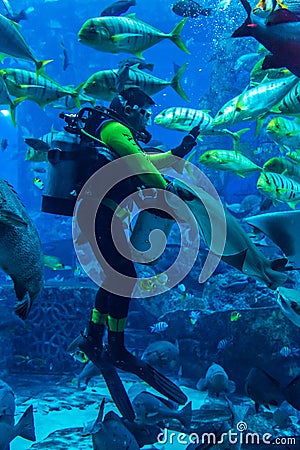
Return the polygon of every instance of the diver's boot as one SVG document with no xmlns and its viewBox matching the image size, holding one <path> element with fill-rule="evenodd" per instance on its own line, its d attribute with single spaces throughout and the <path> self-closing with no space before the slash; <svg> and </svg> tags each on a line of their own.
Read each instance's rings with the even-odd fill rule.
<svg viewBox="0 0 300 450">
<path fill-rule="evenodd" d="M 93 313 L 92 318 L 87 328 L 69 347 L 68 351 L 74 354 L 74 346 L 78 350 L 94 363 L 96 367 L 100 370 L 105 381 L 108 389 L 116 405 L 123 417 L 130 421 L 134 421 L 135 415 L 130 401 L 120 378 L 114 366 L 110 360 L 106 346 L 104 346 L 102 342 L 105 326 L 102 322 L 95 323 L 93 320 Z"/>
<path fill-rule="evenodd" d="M 120 369 L 134 374 L 146 382 L 160 393 L 170 399 L 180 404 L 185 404 L 187 400 L 186 395 L 182 392 L 178 386 L 146 362 L 135 357 L 135 356 L 128 352 L 124 345 L 124 332 L 117 331 L 116 332 L 108 330 L 108 353 L 111 361 L 114 366 Z"/>
</svg>

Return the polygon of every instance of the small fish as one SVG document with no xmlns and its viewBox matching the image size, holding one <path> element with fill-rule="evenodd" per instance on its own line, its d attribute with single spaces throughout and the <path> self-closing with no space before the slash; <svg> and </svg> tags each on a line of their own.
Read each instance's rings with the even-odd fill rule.
<svg viewBox="0 0 300 450">
<path fill-rule="evenodd" d="M 44 255 L 44 265 L 47 267 L 52 269 L 53 270 L 64 270 L 65 268 L 65 266 L 58 257 L 50 255 Z"/>
<path fill-rule="evenodd" d="M 8 145 L 8 140 L 5 138 L 4 137 L 1 141 L 1 150 L 4 151 L 5 151 Z"/>
<path fill-rule="evenodd" d="M 291 347 L 286 345 L 281 348 L 279 352 L 282 357 L 286 358 L 290 357 L 299 356 L 299 353 L 300 349 L 295 347 Z"/>
<path fill-rule="evenodd" d="M 123 66 L 127 64 L 131 67 L 131 66 L 135 66 L 139 69 L 141 70 L 146 69 L 150 71 L 153 71 L 154 67 L 154 64 L 150 63 L 148 63 L 141 58 L 137 57 L 130 57 L 128 58 L 123 60 L 118 63 L 119 70 L 120 68 L 121 70 Z M 174 71 L 177 72 L 177 71 L 178 70 Z"/>
<path fill-rule="evenodd" d="M 217 349 L 220 351 L 225 349 L 226 348 L 231 344 L 232 344 L 233 340 L 233 339 L 232 335 L 231 337 L 225 338 L 220 340 L 217 345 Z"/>
<path fill-rule="evenodd" d="M 163 332 L 168 328 L 168 324 L 165 322 L 159 322 L 150 327 L 151 329 L 151 333 L 159 333 Z"/>
<path fill-rule="evenodd" d="M 172 11 L 177 15 L 185 17 L 196 18 L 200 16 L 201 15 L 206 16 L 210 16 L 212 12 L 212 8 L 205 8 L 201 7 L 198 3 L 193 0 L 180 0 L 175 3 L 174 3 L 172 7 Z"/>
<path fill-rule="evenodd" d="M 34 187 L 35 185 L 39 190 L 43 190 L 44 188 L 44 184 L 40 178 L 36 177 L 34 177 L 33 180 Z"/>
<path fill-rule="evenodd" d="M 42 167 L 32 167 L 31 170 L 37 173 L 43 174 L 46 173 L 46 169 Z"/>
<path fill-rule="evenodd" d="M 255 171 L 261 170 L 261 168 L 240 152 L 236 151 L 226 150 L 221 150 L 217 149 L 215 150 L 210 150 L 205 152 L 200 156 L 199 161 L 200 163 L 212 168 L 220 170 L 227 170 L 243 178 Z"/>
<path fill-rule="evenodd" d="M 106 16 L 119 16 L 125 13 L 131 6 L 135 6 L 136 4 L 136 0 L 120 0 L 113 3 L 103 10 L 100 14 L 101 17 Z"/>
<path fill-rule="evenodd" d="M 236 311 L 232 311 L 230 317 L 230 321 L 233 322 L 237 321 L 241 316 L 242 316 L 240 312 Z"/>
<path fill-rule="evenodd" d="M 201 316 L 201 312 L 199 311 L 191 311 L 189 315 L 189 320 L 192 325 L 195 325 Z"/>
<path fill-rule="evenodd" d="M 180 284 L 179 283 L 178 288 L 181 293 L 185 293 L 186 291 L 186 286 L 184 284 Z"/>
<path fill-rule="evenodd" d="M 71 63 L 70 64 L 68 53 L 66 48 L 65 45 L 64 41 L 62 40 L 60 44 L 62 48 L 63 52 L 63 70 L 65 71 Z"/>
<path fill-rule="evenodd" d="M 168 276 L 164 273 L 162 273 L 150 278 L 141 278 L 139 282 L 139 286 L 141 290 L 147 291 L 151 291 L 159 286 L 165 286 L 168 281 Z"/>
</svg>

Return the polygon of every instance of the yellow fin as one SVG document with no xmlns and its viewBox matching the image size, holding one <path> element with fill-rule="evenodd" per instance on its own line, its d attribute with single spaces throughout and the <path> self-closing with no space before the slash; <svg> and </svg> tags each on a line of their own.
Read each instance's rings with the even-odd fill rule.
<svg viewBox="0 0 300 450">
<path fill-rule="evenodd" d="M 143 35 L 139 33 L 140 34 L 134 33 L 136 34 L 130 33 L 120 33 L 122 34 L 118 34 L 111 36 L 111 40 L 115 43 L 117 43 L 123 40 L 134 37 L 140 37 Z"/>
</svg>

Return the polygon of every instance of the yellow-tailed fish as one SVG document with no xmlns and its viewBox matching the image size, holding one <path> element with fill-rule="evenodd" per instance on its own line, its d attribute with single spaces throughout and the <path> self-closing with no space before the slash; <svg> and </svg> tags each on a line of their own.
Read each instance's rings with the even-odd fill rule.
<svg viewBox="0 0 300 450">
<path fill-rule="evenodd" d="M 41 73 L 44 66 L 53 60 L 40 61 L 35 58 L 30 49 L 25 39 L 20 31 L 20 26 L 16 23 L 0 14 L 0 52 L 2 56 L 2 60 L 7 56 L 26 60 L 33 61 L 36 67 L 37 74 Z"/>
<path fill-rule="evenodd" d="M 33 180 L 34 187 L 35 185 L 39 190 L 43 190 L 44 188 L 44 184 L 40 178 L 36 177 L 34 177 Z"/>
<path fill-rule="evenodd" d="M 79 94 L 77 90 L 68 87 L 64 87 L 55 81 L 41 75 L 36 77 L 35 73 L 24 69 L 17 69 L 8 68 L 0 70 L 0 74 L 4 81 L 10 94 L 11 95 L 36 102 L 42 109 L 47 104 L 59 99 L 67 95 L 71 95 L 80 108 L 78 97 Z"/>
<path fill-rule="evenodd" d="M 203 135 L 228 135 L 232 137 L 235 144 L 239 141 L 242 134 L 249 130 L 248 128 L 236 132 L 232 132 L 226 129 L 218 128 L 214 127 L 212 115 L 211 117 L 207 111 L 183 107 L 173 107 L 162 110 L 155 118 L 154 121 L 156 124 L 168 129 L 189 132 L 194 126 L 200 125 L 200 134 L 198 138 L 201 140 Z"/>
<path fill-rule="evenodd" d="M 128 78 L 125 84 L 125 87 L 136 86 L 140 87 L 144 92 L 151 96 L 170 86 L 185 100 L 189 100 L 180 83 L 182 77 L 187 65 L 187 63 L 181 66 L 170 81 L 158 78 L 153 75 L 138 69 L 137 65 L 129 68 L 128 74 Z M 91 75 L 86 82 L 81 86 L 84 93 L 95 98 L 110 101 L 118 92 L 116 83 L 118 78 L 118 69 L 110 69 L 97 72 Z"/>
<path fill-rule="evenodd" d="M 289 160 L 285 158 L 273 157 L 264 164 L 263 169 L 268 172 L 270 172 L 282 174 L 288 177 L 292 178 L 298 182 L 300 182 L 300 165 L 295 162 Z"/>
<path fill-rule="evenodd" d="M 298 115 L 300 114 L 300 85 L 299 80 L 288 92 L 282 99 L 280 102 L 279 102 L 271 109 L 271 113 L 273 113 L 285 115 L 289 116 Z"/>
<path fill-rule="evenodd" d="M 240 312 L 236 311 L 232 311 L 230 317 L 230 321 L 233 322 L 237 321 L 241 316 L 242 316 Z"/>
<path fill-rule="evenodd" d="M 53 270 L 64 270 L 65 268 L 65 266 L 61 261 L 59 257 L 48 255 L 44 255 L 44 265 L 49 268 Z"/>
<path fill-rule="evenodd" d="M 247 175 L 258 170 L 261 170 L 261 168 L 250 160 L 245 156 L 239 152 L 227 150 L 210 150 L 200 155 L 199 162 L 211 168 L 221 170 L 230 171 L 243 178 Z"/>
<path fill-rule="evenodd" d="M 259 121 L 265 114 L 269 113 L 270 109 L 280 101 L 291 89 L 298 81 L 296 75 L 277 80 L 272 80 L 268 82 L 259 84 L 259 85 L 246 90 L 238 96 L 226 103 L 217 113 L 213 122 L 216 127 L 230 126 L 245 121 L 258 120 L 258 129 L 260 126 Z"/>
<path fill-rule="evenodd" d="M 285 149 L 291 150 L 300 148 L 300 122 L 299 118 L 289 119 L 285 117 L 278 116 L 271 119 L 266 128 L 267 133 L 276 143 L 280 145 L 280 150 L 282 151 Z"/>
<path fill-rule="evenodd" d="M 258 180 L 257 185 L 258 190 L 262 191 L 266 196 L 272 199 L 275 206 L 278 202 L 282 202 L 288 204 L 294 210 L 296 206 L 300 199 L 300 184 L 294 180 L 283 175 L 277 173 L 267 172 L 261 172 L 260 176 Z"/>
<path fill-rule="evenodd" d="M 91 18 L 84 23 L 78 34 L 79 42 L 100 51 L 112 53 L 121 53 L 126 52 L 142 58 L 142 52 L 165 39 L 169 39 L 183 51 L 189 54 L 189 52 L 182 40 L 180 34 L 187 18 L 180 21 L 171 33 L 167 34 L 135 17 L 135 14 L 128 14 L 127 16 L 115 17 L 116 16 Z"/>
</svg>

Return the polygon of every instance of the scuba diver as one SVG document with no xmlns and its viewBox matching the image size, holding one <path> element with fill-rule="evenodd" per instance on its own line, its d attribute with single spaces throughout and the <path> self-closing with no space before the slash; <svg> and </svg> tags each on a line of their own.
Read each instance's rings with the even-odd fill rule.
<svg viewBox="0 0 300 450">
<path fill-rule="evenodd" d="M 96 125 L 95 138 L 100 141 L 118 157 L 133 154 L 141 154 L 145 156 L 142 161 L 143 167 L 143 173 L 137 176 L 126 178 L 110 189 L 99 206 L 96 217 L 95 228 L 97 245 L 105 260 L 114 270 L 132 279 L 131 293 L 136 283 L 137 274 L 133 262 L 118 252 L 113 241 L 111 230 L 112 221 L 115 210 L 111 205 L 118 205 L 129 195 L 141 188 L 169 189 L 169 184 L 156 167 L 166 167 L 174 161 L 173 155 L 182 158 L 194 148 L 200 130 L 198 126 L 194 127 L 183 139 L 179 146 L 165 153 L 158 153 L 146 154 L 138 142 L 148 143 L 152 137 L 145 127 L 150 123 L 154 101 L 147 94 L 137 87 L 131 87 L 120 92 L 112 101 L 109 108 L 112 114 Z M 163 395 L 180 404 L 184 404 L 187 400 L 185 394 L 170 380 L 144 361 L 137 358 L 126 349 L 124 342 L 124 333 L 126 320 L 129 310 L 130 298 L 112 293 L 105 289 L 105 279 L 96 295 L 95 303 L 87 328 L 69 347 L 68 352 L 75 353 L 77 348 L 100 369 L 116 404 L 120 411 L 130 419 L 134 420 L 134 414 L 131 410 L 131 405 L 117 375 L 115 367 L 134 374 L 146 382 Z M 107 345 L 103 345 L 103 336 L 107 326 Z"/>
</svg>

